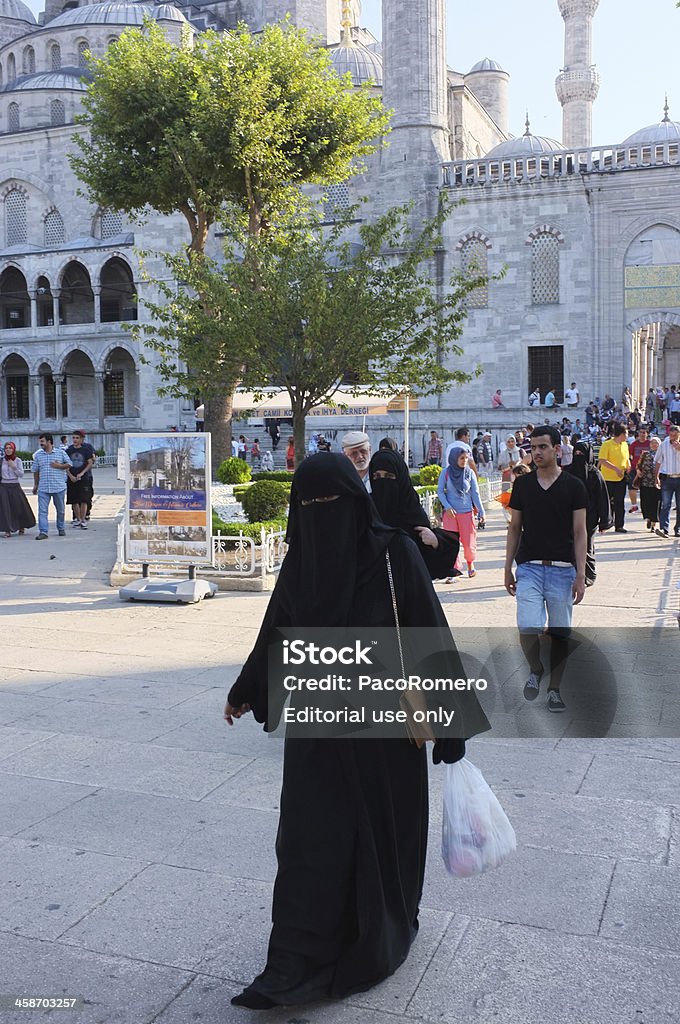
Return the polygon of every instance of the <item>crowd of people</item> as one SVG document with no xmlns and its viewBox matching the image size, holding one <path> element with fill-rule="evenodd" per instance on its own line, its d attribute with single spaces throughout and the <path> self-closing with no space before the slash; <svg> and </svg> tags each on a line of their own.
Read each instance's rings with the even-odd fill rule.
<svg viewBox="0 0 680 1024">
<path fill-rule="evenodd" d="M 74 429 L 70 445 L 66 435 L 61 436 L 59 443 L 55 445 L 53 434 L 46 432 L 39 436 L 39 446 L 32 457 L 33 494 L 37 496 L 38 512 L 38 529 L 37 540 L 47 540 L 49 535 L 49 507 L 51 502 L 55 508 L 57 534 L 62 537 L 66 535 L 65 510 L 67 503 L 72 509 L 72 527 L 88 530 L 94 492 L 92 470 L 96 460 L 95 448 L 86 441 L 85 431 Z M 13 441 L 7 441 L 4 446 L 0 469 L 0 532 L 4 539 L 10 539 L 15 535 L 22 536 L 36 525 L 35 516 L 23 490 L 24 466 Z"/>
</svg>

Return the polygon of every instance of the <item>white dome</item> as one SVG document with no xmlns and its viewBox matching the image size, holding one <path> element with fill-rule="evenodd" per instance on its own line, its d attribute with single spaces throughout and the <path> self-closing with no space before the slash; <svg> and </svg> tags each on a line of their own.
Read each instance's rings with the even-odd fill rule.
<svg viewBox="0 0 680 1024">
<path fill-rule="evenodd" d="M 622 142 L 622 146 L 650 145 L 668 142 L 677 142 L 680 138 L 680 122 L 672 121 L 669 117 L 669 108 L 666 100 L 663 120 L 657 124 L 650 125 L 637 131 Z"/>
<path fill-rule="evenodd" d="M 523 136 L 511 139 L 499 144 L 486 154 L 486 158 L 500 159 L 528 157 L 558 151 L 562 151 L 566 148 L 559 142 L 551 138 L 532 135 L 529 129 L 529 121 L 527 115 L 526 130 Z"/>
<path fill-rule="evenodd" d="M 27 5 L 20 0 L 0 0 L 0 20 L 4 19 L 8 19 L 25 22 L 31 25 L 36 25 L 36 21 L 35 17 Z"/>
<path fill-rule="evenodd" d="M 339 76 L 350 72 L 354 86 L 362 85 L 370 80 L 377 86 L 383 86 L 383 67 L 381 55 L 360 43 L 347 46 L 341 43 L 329 48 L 330 55 L 334 67 Z"/>
<path fill-rule="evenodd" d="M 66 11 L 48 23 L 46 27 L 53 28 L 73 25 L 100 24 L 135 26 L 142 26 L 145 18 L 160 20 L 187 21 L 173 4 L 163 4 L 157 7 L 152 4 L 135 2 L 131 0 L 124 0 L 124 2 L 109 2 L 92 4 Z"/>
<path fill-rule="evenodd" d="M 488 58 L 486 58 L 474 64 L 469 73 L 470 74 L 478 72 L 500 72 L 507 74 L 498 62 Z"/>
<path fill-rule="evenodd" d="M 59 71 L 39 73 L 26 76 L 6 85 L 4 91 L 9 92 L 26 91 L 42 89 L 52 89 L 82 91 L 86 91 L 87 86 L 83 80 L 83 69 L 62 69 Z"/>
</svg>

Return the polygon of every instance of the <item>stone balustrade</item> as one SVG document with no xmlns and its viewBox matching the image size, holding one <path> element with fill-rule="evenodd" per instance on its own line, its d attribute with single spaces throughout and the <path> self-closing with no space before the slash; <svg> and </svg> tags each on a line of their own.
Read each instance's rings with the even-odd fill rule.
<svg viewBox="0 0 680 1024">
<path fill-rule="evenodd" d="M 544 152 L 515 157 L 452 161 L 443 164 L 441 183 L 444 188 L 461 188 L 482 185 L 520 184 L 538 180 L 588 174 L 609 174 L 632 169 L 680 165 L 680 143 L 677 140 L 626 147 L 614 146 Z"/>
</svg>

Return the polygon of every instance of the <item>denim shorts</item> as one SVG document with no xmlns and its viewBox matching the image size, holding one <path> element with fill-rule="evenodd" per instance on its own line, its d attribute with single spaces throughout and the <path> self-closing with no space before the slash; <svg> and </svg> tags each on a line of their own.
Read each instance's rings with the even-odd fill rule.
<svg viewBox="0 0 680 1024">
<path fill-rule="evenodd" d="M 517 622 L 519 630 L 526 633 L 542 632 L 547 624 L 550 632 L 568 634 L 572 624 L 573 592 L 573 585 L 576 575 L 576 567 L 545 566 L 522 562 L 516 569 L 516 580 Z"/>
</svg>

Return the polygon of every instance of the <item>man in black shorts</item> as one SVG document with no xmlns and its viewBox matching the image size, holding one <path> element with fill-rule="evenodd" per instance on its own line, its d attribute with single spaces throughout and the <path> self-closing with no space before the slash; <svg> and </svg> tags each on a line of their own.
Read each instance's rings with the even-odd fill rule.
<svg viewBox="0 0 680 1024">
<path fill-rule="evenodd" d="M 524 697 L 532 701 L 538 696 L 544 669 L 540 657 L 540 635 L 547 629 L 550 640 L 550 684 L 547 692 L 548 708 L 551 712 L 564 711 L 566 706 L 559 691 L 566 661 L 573 606 L 582 600 L 585 592 L 585 565 L 587 544 L 586 511 L 588 501 L 585 487 L 579 479 L 562 471 L 556 461 L 562 445 L 560 433 L 555 426 L 539 426 L 531 433 L 531 454 L 537 470 L 515 480 L 509 505 L 512 515 L 507 538 L 505 569 L 505 588 L 517 601 L 517 617 L 521 646 L 530 668 L 530 674 L 524 688 Z M 517 564 L 516 574 L 512 574 L 514 560 Z"/>
<path fill-rule="evenodd" d="M 91 470 L 95 460 L 95 449 L 84 440 L 85 436 L 84 432 L 80 430 L 74 430 L 72 436 L 72 443 L 66 451 L 70 458 L 72 465 L 67 474 L 67 500 L 73 509 L 73 526 L 87 529 L 86 517 L 92 489 L 92 477 Z"/>
</svg>

